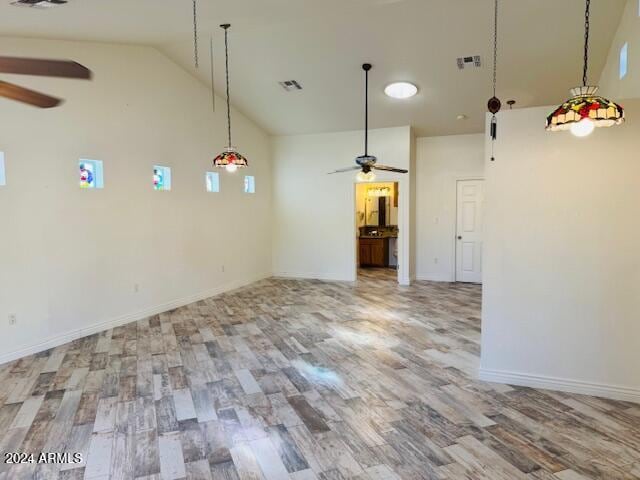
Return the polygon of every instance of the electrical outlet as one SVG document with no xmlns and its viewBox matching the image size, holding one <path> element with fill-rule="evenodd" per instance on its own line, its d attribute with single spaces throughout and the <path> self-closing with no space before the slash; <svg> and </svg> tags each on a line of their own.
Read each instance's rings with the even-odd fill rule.
<svg viewBox="0 0 640 480">
<path fill-rule="evenodd" d="M 225 271 L 225 267 L 223 264 L 221 267 L 221 272 L 224 273 Z"/>
<path fill-rule="evenodd" d="M 17 318 L 15 314 L 10 314 L 8 317 L 9 325 L 15 325 L 17 321 Z"/>
<path fill-rule="evenodd" d="M 438 264 L 439 262 L 439 261 L 438 257 L 434 257 L 434 264 Z"/>
<path fill-rule="evenodd" d="M 135 283 L 133 289 L 134 289 L 134 293 L 138 293 L 139 291 L 139 284 Z"/>
</svg>

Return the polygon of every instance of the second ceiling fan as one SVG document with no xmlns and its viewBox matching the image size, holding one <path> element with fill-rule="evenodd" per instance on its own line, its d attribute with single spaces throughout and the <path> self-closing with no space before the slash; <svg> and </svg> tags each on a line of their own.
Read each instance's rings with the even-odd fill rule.
<svg viewBox="0 0 640 480">
<path fill-rule="evenodd" d="M 406 174 L 409 170 L 378 164 L 376 157 L 368 154 L 368 76 L 369 72 L 372 68 L 372 64 L 366 63 L 361 66 L 365 73 L 365 131 L 364 154 L 355 159 L 356 166 L 336 170 L 329 173 L 332 174 L 360 170 L 357 177 L 358 181 L 372 181 L 376 179 L 373 170 L 380 170 Z"/>
<path fill-rule="evenodd" d="M 90 80 L 92 75 L 90 70 L 76 62 L 71 61 L 27 58 L 0 56 L 0 73 L 17 74 Z M 0 81 L 0 96 L 41 108 L 50 108 L 58 106 L 63 100 L 8 82 Z"/>
</svg>

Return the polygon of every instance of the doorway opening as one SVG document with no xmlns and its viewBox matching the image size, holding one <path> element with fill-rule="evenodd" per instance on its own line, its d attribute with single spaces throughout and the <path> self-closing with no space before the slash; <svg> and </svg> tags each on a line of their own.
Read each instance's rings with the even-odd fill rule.
<svg viewBox="0 0 640 480">
<path fill-rule="evenodd" d="M 357 275 L 359 279 L 372 279 L 398 282 L 399 257 L 398 253 L 399 223 L 399 182 L 379 182 L 377 183 L 356 183 L 356 190 L 356 261 Z"/>
</svg>

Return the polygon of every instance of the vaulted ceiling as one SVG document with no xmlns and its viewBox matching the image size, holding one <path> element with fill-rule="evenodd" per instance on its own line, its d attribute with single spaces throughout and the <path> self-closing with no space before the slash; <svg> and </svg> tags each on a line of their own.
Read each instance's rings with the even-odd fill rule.
<svg viewBox="0 0 640 480">
<path fill-rule="evenodd" d="M 294 134 L 357 129 L 362 127 L 362 62 L 375 64 L 371 76 L 371 121 L 373 128 L 412 124 L 419 135 L 444 135 L 483 131 L 486 101 L 491 94 L 491 77 L 493 0 L 198 0 L 200 15 L 200 70 L 193 67 L 191 2 L 187 0 L 69 0 L 69 4 L 46 11 L 13 7 L 5 0 L 0 5 L 0 35 L 153 45 L 208 84 L 209 80 L 208 46 L 210 33 L 214 34 L 216 90 L 223 94 L 224 64 L 220 23 L 232 23 L 231 38 L 232 95 L 235 106 L 272 134 Z M 517 107 L 559 103 L 581 79 L 584 0 L 501 0 L 498 97 L 517 100 Z M 591 81 L 597 83 L 626 0 L 593 0 L 592 9 Z M 388 98 L 382 92 L 387 82 L 408 80 L 420 86 L 418 96 L 402 102 Z M 479 69 L 458 70 L 456 57 L 480 54 L 484 65 Z M 302 91 L 286 93 L 277 82 L 295 79 L 304 87 Z M 457 120 L 457 115 L 465 115 L 467 120 Z"/>
</svg>

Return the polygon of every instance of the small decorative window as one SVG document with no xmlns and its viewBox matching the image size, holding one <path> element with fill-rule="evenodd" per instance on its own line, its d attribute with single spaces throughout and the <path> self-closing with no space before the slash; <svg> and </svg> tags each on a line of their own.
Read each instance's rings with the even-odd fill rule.
<svg viewBox="0 0 640 480">
<path fill-rule="evenodd" d="M 620 51 L 619 74 L 619 78 L 622 79 L 627 75 L 628 71 L 628 43 L 625 43 Z"/>
<path fill-rule="evenodd" d="M 104 187 L 103 174 L 103 162 L 98 160 L 80 159 L 79 162 L 79 184 L 81 188 L 92 189 L 96 188 L 100 189 Z"/>
<path fill-rule="evenodd" d="M 244 185 L 244 192 L 254 194 L 255 192 L 255 177 L 253 176 L 245 176 Z"/>
<path fill-rule="evenodd" d="M 0 151 L 0 186 L 2 186 L 6 185 L 5 162 L 4 164 L 4 153 Z"/>
<path fill-rule="evenodd" d="M 167 191 L 171 190 L 171 167 L 159 166 L 153 166 L 153 186 L 155 190 L 162 191 Z"/>
<path fill-rule="evenodd" d="M 206 172 L 205 178 L 206 182 L 206 188 L 207 192 L 218 193 L 220 190 L 219 177 L 219 173 L 215 172 Z"/>
</svg>

